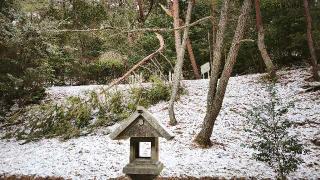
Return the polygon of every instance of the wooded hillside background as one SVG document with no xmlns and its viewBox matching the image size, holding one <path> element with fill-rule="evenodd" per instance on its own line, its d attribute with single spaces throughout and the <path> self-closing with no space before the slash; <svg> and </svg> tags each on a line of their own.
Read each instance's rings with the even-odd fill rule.
<svg viewBox="0 0 320 180">
<path fill-rule="evenodd" d="M 153 32 L 142 29 L 149 28 L 153 29 L 162 28 L 169 29 L 160 32 L 165 42 L 165 50 L 158 56 L 154 57 L 151 62 L 143 65 L 136 73 L 142 72 L 146 81 L 152 75 L 157 75 L 164 78 L 172 71 L 176 60 L 175 42 L 173 32 L 173 19 L 160 6 L 168 6 L 168 2 L 164 0 L 137 1 L 131 0 L 24 0 L 20 1 L 12 0 L 1 0 L 0 5 L 0 82 L 1 106 L 5 109 L 11 107 L 16 101 L 20 105 L 36 102 L 44 96 L 44 88 L 53 85 L 107 84 L 124 73 L 140 60 L 158 48 L 158 40 Z M 304 10 L 303 1 L 299 0 L 284 1 L 278 0 L 261 0 L 261 11 L 265 36 L 265 44 L 271 58 L 277 68 L 292 66 L 304 66 L 310 64 L 310 54 L 307 41 L 307 25 Z M 251 11 L 248 24 L 245 31 L 246 42 L 242 42 L 232 75 L 236 75 L 261 72 L 265 73 L 266 69 L 256 42 L 258 37 L 256 28 L 255 11 Z M 189 38 L 197 66 L 212 61 L 212 23 L 208 20 L 190 27 Z M 222 51 L 222 60 L 225 60 L 230 47 L 240 10 L 242 1 L 231 1 L 229 9 L 228 25 L 225 34 L 225 41 Z M 312 21 L 312 34 L 316 55 L 320 58 L 320 2 L 316 0 L 310 0 L 309 4 Z M 194 3 L 190 22 L 212 15 L 211 0 L 201 0 Z M 189 59 L 191 57 L 186 53 L 182 76 L 186 79 L 195 79 L 196 77 Z M 180 17 L 185 17 L 187 9 L 187 1 L 179 1 Z M 218 0 L 215 14 L 219 14 L 223 1 Z M 219 15 L 213 19 L 218 22 Z"/>
</svg>

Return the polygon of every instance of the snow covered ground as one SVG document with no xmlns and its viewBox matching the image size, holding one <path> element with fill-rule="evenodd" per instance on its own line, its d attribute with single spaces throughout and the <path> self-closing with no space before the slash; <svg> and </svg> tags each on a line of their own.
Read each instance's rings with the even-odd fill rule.
<svg viewBox="0 0 320 180">
<path fill-rule="evenodd" d="M 237 176 L 252 176 L 260 178 L 265 177 L 274 177 L 274 173 L 268 166 L 252 159 L 252 150 L 240 146 L 248 142 L 247 134 L 243 130 L 246 120 L 236 112 L 244 112 L 252 105 L 259 104 L 265 100 L 267 94 L 264 88 L 265 84 L 261 79 L 262 75 L 255 74 L 231 78 L 228 87 L 222 110 L 216 122 L 213 132 L 212 140 L 218 143 L 209 149 L 199 149 L 192 142 L 193 138 L 200 129 L 201 123 L 205 115 L 206 97 L 208 86 L 208 80 L 187 80 L 183 82 L 188 92 L 176 104 L 175 109 L 178 125 L 174 127 L 168 126 L 167 102 L 162 102 L 149 109 L 159 121 L 170 129 L 176 137 L 170 141 L 160 140 L 160 160 L 164 163 L 165 167 L 160 176 L 222 176 L 226 177 Z M 101 133 L 97 134 L 73 139 L 63 142 L 56 139 L 42 140 L 21 145 L 16 140 L 0 140 L 0 173 L 32 175 L 34 174 L 42 176 L 53 175 L 76 179 L 104 179 L 121 176 L 123 167 L 129 162 L 129 141 L 111 141 L 108 136 Z M 302 87 L 308 83 L 304 80 L 311 75 L 306 69 L 296 69 L 298 70 L 282 71 L 278 73 L 280 77 L 277 86 L 281 99 L 286 102 L 295 101 L 295 108 L 290 110 L 287 115 L 292 120 L 297 122 L 314 121 L 320 123 L 320 91 L 305 93 Z M 305 161 L 296 172 L 289 177 L 313 179 L 320 178 L 320 147 L 312 144 L 311 140 L 320 135 L 320 126 L 315 124 L 308 124 L 296 127 L 291 132 L 296 134 L 310 152 L 302 157 Z M 71 95 L 78 95 L 88 90 L 94 90 L 102 86 L 84 86 L 80 87 L 54 87 L 49 89 L 50 97 L 55 99 Z M 108 128 L 111 132 L 117 125 Z"/>
</svg>

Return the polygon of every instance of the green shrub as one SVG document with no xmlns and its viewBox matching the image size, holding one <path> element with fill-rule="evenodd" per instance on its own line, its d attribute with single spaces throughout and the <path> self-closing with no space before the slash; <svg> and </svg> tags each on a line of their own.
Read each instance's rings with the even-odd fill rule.
<svg viewBox="0 0 320 180">
<path fill-rule="evenodd" d="M 170 98 L 171 89 L 169 85 L 164 84 L 161 80 L 157 79 L 158 80 L 154 80 L 154 81 L 151 88 L 147 90 L 147 97 L 149 100 L 151 104 L 155 104 L 161 101 L 168 101 Z"/>
<path fill-rule="evenodd" d="M 290 172 L 294 172 L 303 161 L 299 156 L 301 154 L 305 151 L 302 144 L 298 140 L 297 136 L 291 135 L 288 131 L 292 124 L 289 120 L 283 117 L 284 114 L 288 112 L 289 107 L 294 106 L 290 103 L 285 106 L 282 105 L 279 99 L 277 99 L 274 84 L 273 84 L 268 87 L 268 91 L 270 94 L 270 101 L 260 106 L 256 107 L 249 111 L 246 116 L 249 120 L 248 124 L 248 128 L 245 130 L 254 138 L 249 146 L 250 147 L 257 151 L 253 156 L 256 160 L 264 162 L 268 164 L 277 174 L 277 179 L 286 179 L 286 177 Z"/>
<path fill-rule="evenodd" d="M 66 119 L 74 120 L 74 123 L 76 127 L 80 129 L 85 127 L 89 125 L 91 123 L 89 122 L 91 119 L 91 104 L 88 104 L 88 102 L 84 101 L 79 97 L 70 97 L 68 100 L 69 105 L 66 107 L 65 114 Z"/>
<path fill-rule="evenodd" d="M 130 92 L 131 100 L 128 104 L 128 108 L 132 110 L 133 111 L 135 111 L 137 106 L 139 105 L 141 106 L 148 107 L 150 104 L 146 97 L 147 97 L 146 90 L 146 88 L 140 87 L 134 87 L 130 89 Z"/>
<path fill-rule="evenodd" d="M 150 88 L 132 88 L 128 94 L 126 95 L 120 91 L 108 92 L 102 89 L 98 93 L 94 91 L 88 92 L 84 97 L 72 96 L 61 102 L 48 102 L 38 105 L 29 106 L 11 115 L 7 121 L 13 124 L 24 122 L 15 129 L 8 128 L 7 133 L 4 138 L 17 137 L 15 138 L 28 141 L 37 140 L 43 138 L 61 137 L 63 139 L 67 139 L 91 132 L 98 127 L 111 125 L 126 118 L 135 111 L 138 105 L 148 107 L 161 101 L 167 101 L 170 96 L 170 86 L 165 84 L 159 80 L 154 80 Z"/>
<path fill-rule="evenodd" d="M 43 137 L 54 137 L 58 136 L 64 139 L 79 136 L 82 129 L 85 129 L 89 125 L 92 118 L 91 113 L 91 105 L 77 97 L 71 97 L 66 100 L 66 102 L 60 105 L 52 102 L 39 105 L 34 105 L 27 108 L 19 115 L 15 121 L 18 121 L 25 118 L 25 121 L 22 128 L 18 129 L 15 134 L 18 139 L 28 140 L 33 140 L 40 139 Z"/>
<path fill-rule="evenodd" d="M 33 25 L 29 20 L 20 10 L 18 3 L 18 1 L 9 0 L 7 1 L 1 1 L 0 6 L 0 67 L 0 121 L 4 121 L 4 117 L 9 113 L 13 105 L 21 107 L 34 103 L 38 103 L 45 95 L 44 90 L 46 83 L 51 78 L 52 70 L 48 63 L 48 57 L 52 54 L 48 50 L 50 43 L 47 36 L 39 32 L 39 25 Z M 15 24 L 14 25 L 14 21 L 19 23 Z"/>
<path fill-rule="evenodd" d="M 126 57 L 120 54 L 115 52 L 110 51 L 101 55 L 96 63 L 99 68 L 100 72 L 99 72 L 105 79 L 110 80 L 120 76 L 124 72 L 125 68 L 125 65 Z"/>
<path fill-rule="evenodd" d="M 44 87 L 47 80 L 51 73 L 51 69 L 47 66 L 46 53 L 43 49 L 47 49 L 44 40 L 33 27 L 26 25 L 23 30 L 14 28 L 9 34 L 4 34 L 0 29 L 0 36 L 4 38 L 4 42 L 0 42 L 0 47 L 2 47 L 2 52 L 11 52 L 2 54 L 0 68 L 0 103 L 3 114 L 10 109 L 12 105 L 16 104 L 21 107 L 32 103 L 36 103 L 44 97 Z M 0 21 L 1 28 L 3 24 Z"/>
<path fill-rule="evenodd" d="M 110 112 L 116 114 L 122 113 L 124 110 L 123 103 L 122 105 L 123 99 L 123 94 L 119 91 L 117 91 L 110 96 L 109 107 Z"/>
<path fill-rule="evenodd" d="M 171 89 L 169 85 L 164 83 L 162 80 L 154 76 L 154 77 L 149 78 L 152 83 L 152 84 L 150 88 L 141 87 L 137 88 L 132 88 L 130 92 L 132 101 L 132 105 L 130 103 L 131 109 L 135 109 L 136 106 L 133 105 L 138 105 L 146 107 L 148 107 L 151 105 L 159 103 L 161 101 L 168 101 L 170 98 Z"/>
</svg>

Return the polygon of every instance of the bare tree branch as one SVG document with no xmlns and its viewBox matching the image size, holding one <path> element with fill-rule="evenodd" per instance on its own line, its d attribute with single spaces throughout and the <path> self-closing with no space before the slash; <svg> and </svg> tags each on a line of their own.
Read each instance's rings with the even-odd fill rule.
<svg viewBox="0 0 320 180">
<path fill-rule="evenodd" d="M 104 27 L 93 29 L 70 29 L 52 30 L 47 30 L 41 32 L 51 32 L 55 33 L 68 32 L 90 32 L 111 30 L 120 31 L 120 33 L 124 33 L 143 32 L 167 32 L 184 29 L 187 28 L 200 24 L 205 21 L 209 20 L 213 17 L 211 16 L 207 16 L 205 17 L 195 21 L 194 22 L 187 25 L 181 26 L 177 28 L 147 28 L 133 29 L 129 30 L 124 27 L 102 26 Z"/>
</svg>

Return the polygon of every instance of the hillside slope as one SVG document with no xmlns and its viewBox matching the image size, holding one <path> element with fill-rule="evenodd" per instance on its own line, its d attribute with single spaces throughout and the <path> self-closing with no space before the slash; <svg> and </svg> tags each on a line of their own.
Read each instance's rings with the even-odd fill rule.
<svg viewBox="0 0 320 180">
<path fill-rule="evenodd" d="M 267 94 L 261 73 L 231 78 L 228 87 L 222 110 L 216 122 L 212 138 L 216 145 L 208 149 L 200 149 L 193 144 L 192 140 L 201 127 L 201 123 L 205 115 L 206 98 L 208 87 L 208 80 L 187 80 L 182 82 L 188 93 L 177 102 L 175 108 L 178 125 L 174 127 L 168 126 L 167 102 L 162 102 L 149 109 L 158 119 L 174 133 L 175 138 L 170 141 L 160 140 L 160 158 L 166 167 L 160 175 L 165 176 L 220 176 L 229 177 L 233 176 L 274 177 L 274 173 L 268 166 L 252 159 L 252 150 L 240 146 L 248 142 L 248 136 L 243 130 L 245 126 L 245 118 L 238 113 L 244 113 L 254 105 L 258 105 L 265 102 Z M 35 174 L 43 176 L 52 175 L 76 179 L 105 179 L 122 175 L 122 168 L 128 163 L 129 153 L 129 141 L 111 141 L 107 135 L 97 134 L 61 142 L 57 139 L 43 140 L 20 145 L 17 141 L 0 140 L 0 173 L 17 174 Z M 291 174 L 290 177 L 315 179 L 320 177 L 320 147 L 313 144 L 311 140 L 320 136 L 320 91 L 306 93 L 302 87 L 308 83 L 304 80 L 310 76 L 308 69 L 298 69 L 279 72 L 279 81 L 276 85 L 279 97 L 285 102 L 294 102 L 295 107 L 289 110 L 287 116 L 293 121 L 298 123 L 290 132 L 296 134 L 310 152 L 302 157 L 305 161 L 296 172 Z M 48 90 L 51 98 L 58 99 L 70 95 L 78 95 L 87 90 L 94 90 L 101 86 L 84 86 L 82 87 L 55 87 Z M 111 131 L 118 125 L 114 125 L 103 131 Z M 318 124 L 307 124 L 309 120 Z"/>
</svg>

